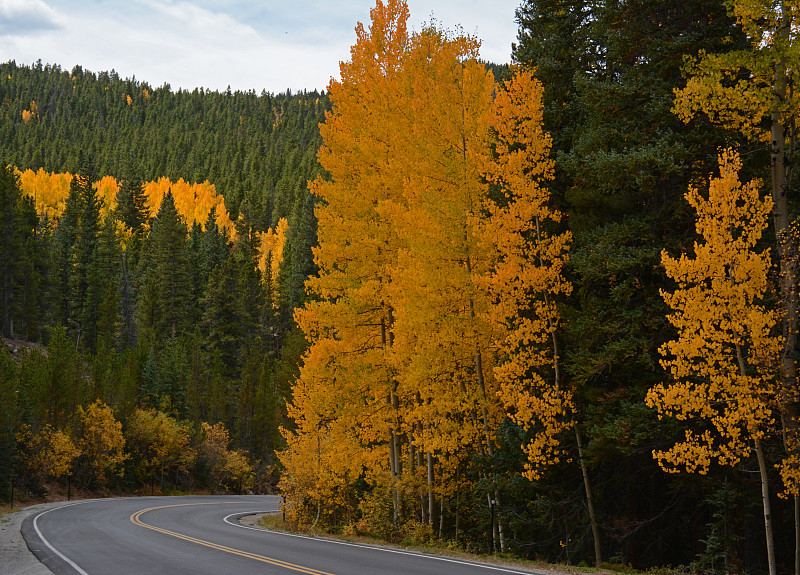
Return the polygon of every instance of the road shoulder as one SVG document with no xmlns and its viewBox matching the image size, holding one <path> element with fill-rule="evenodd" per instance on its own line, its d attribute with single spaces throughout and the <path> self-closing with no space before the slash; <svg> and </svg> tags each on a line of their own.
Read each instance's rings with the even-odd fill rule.
<svg viewBox="0 0 800 575">
<path fill-rule="evenodd" d="M 22 534 L 22 527 L 25 520 L 43 511 L 63 505 L 63 502 L 55 502 L 20 508 L 0 516 L 0 555 L 3 559 L 0 563 L 0 575 L 52 575 L 51 571 L 42 563 L 36 557 L 28 547 Z"/>
<path fill-rule="evenodd" d="M 447 557 L 460 561 L 470 563 L 501 567 L 535 575 L 616 575 L 603 570 L 592 570 L 591 574 L 562 566 L 558 568 L 540 565 L 525 565 L 523 561 L 504 561 L 500 559 L 489 559 L 485 557 L 478 557 L 464 553 L 448 553 L 443 549 L 430 549 L 422 550 L 387 544 L 368 543 L 328 536 L 297 534 L 286 532 L 290 535 L 322 540 L 326 540 L 368 548 L 383 548 L 389 550 L 397 550 L 411 554 L 427 555 L 437 557 Z M 236 518 L 239 524 L 245 527 L 272 531 L 258 523 L 263 516 L 276 515 L 278 512 L 243 515 Z M 273 531 L 279 533 L 283 531 Z"/>
</svg>

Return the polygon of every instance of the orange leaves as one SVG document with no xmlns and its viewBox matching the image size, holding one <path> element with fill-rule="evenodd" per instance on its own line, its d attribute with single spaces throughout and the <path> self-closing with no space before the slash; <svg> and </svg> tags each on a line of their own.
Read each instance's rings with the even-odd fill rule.
<svg viewBox="0 0 800 575">
<path fill-rule="evenodd" d="M 280 218 L 279 222 L 274 230 L 270 228 L 265 232 L 259 232 L 259 252 L 258 267 L 263 277 L 277 278 L 280 266 L 283 259 L 283 252 L 286 240 L 286 232 L 288 228 L 288 221 L 284 218 Z M 270 269 L 266 270 L 269 262 Z"/>
<path fill-rule="evenodd" d="M 23 461 L 23 465 L 42 482 L 51 477 L 59 478 L 71 472 L 74 462 L 80 454 L 80 450 L 66 432 L 54 428 L 47 423 L 37 434 L 32 435 L 30 428 L 27 424 L 23 424 L 17 435 L 17 441 L 21 446 L 20 452 L 28 454 Z"/>
<path fill-rule="evenodd" d="M 535 426 L 538 431 L 524 448 L 528 457 L 525 474 L 531 480 L 539 478 L 544 467 L 560 462 L 560 434 L 571 427 L 572 395 L 558 380 L 558 355 L 555 336 L 560 317 L 553 298 L 571 293 L 571 285 L 563 277 L 571 236 L 569 232 L 556 233 L 554 225 L 560 221 L 561 213 L 549 207 L 549 193 L 544 183 L 553 176 L 553 161 L 548 157 L 552 139 L 542 131 L 542 86 L 529 71 L 517 70 L 513 78 L 499 90 L 494 102 L 494 128 L 497 134 L 496 153 L 488 158 L 484 169 L 487 179 L 500 187 L 508 201 L 504 207 L 488 204 L 490 216 L 482 225 L 485 241 L 493 246 L 494 269 L 481 280 L 493 303 L 486 313 L 499 330 L 498 346 L 506 361 L 494 369 L 500 385 L 500 397 L 513 420 L 527 427 Z"/>
<path fill-rule="evenodd" d="M 106 481 L 106 473 L 113 473 L 122 476 L 124 472 L 123 463 L 129 456 L 124 452 L 125 440 L 121 428 L 121 423 L 114 418 L 111 408 L 97 400 L 86 408 L 78 407 L 78 413 L 82 423 L 83 432 L 80 442 L 80 448 L 94 479 L 103 486 Z"/>
<path fill-rule="evenodd" d="M 145 192 L 151 217 L 155 217 L 163 198 L 167 191 L 171 191 L 179 214 L 185 218 L 188 226 L 192 225 L 196 222 L 204 226 L 212 207 L 216 208 L 218 226 L 227 230 L 230 237 L 234 235 L 235 227 L 225 208 L 223 196 L 217 194 L 215 186 L 207 181 L 202 183 L 189 183 L 180 178 L 174 183 L 167 178 L 163 177 L 155 181 L 147 182 L 144 187 Z"/>
<path fill-rule="evenodd" d="M 331 178 L 314 181 L 309 187 L 322 201 L 317 209 L 319 246 L 314 254 L 320 273 L 305 284 L 315 297 L 294 315 L 310 343 L 288 412 L 298 430 L 285 432 L 288 448 L 280 455 L 287 471 L 282 485 L 287 500 L 298 506 L 307 496 L 326 501 L 360 472 L 382 485 L 417 487 L 422 475 L 398 462 L 424 452 L 432 473 L 446 479 L 465 452 L 492 453 L 496 427 L 508 411 L 520 423 L 546 428 L 530 443 L 528 477 L 537 477 L 541 466 L 558 461 L 560 434 L 570 427 L 571 397 L 568 391 L 547 383 L 538 372 L 548 373 L 557 362 L 551 339 L 560 319 L 552 297 L 569 293 L 570 285 L 561 277 L 571 236 L 554 232 L 561 215 L 548 206 L 549 197 L 543 182 L 552 176 L 553 163 L 548 157 L 551 139 L 542 130 L 541 87 L 529 73 L 520 73 L 501 90 L 477 58 L 478 41 L 469 37 L 453 37 L 430 26 L 408 37 L 406 30 L 407 8 L 402 1 L 377 4 L 369 32 L 361 25 L 350 62 L 342 64 L 342 80 L 330 84 L 333 107 L 321 129 L 324 145 L 318 157 Z M 489 181 L 507 194 L 502 208 L 489 200 Z M 444 479 L 436 491 L 448 492 Z M 497 357 L 509 358 L 496 366 Z"/>
<path fill-rule="evenodd" d="M 151 217 L 156 214 L 163 198 L 168 190 L 172 192 L 178 212 L 184 217 L 189 226 L 197 222 L 204 226 L 212 208 L 216 208 L 218 226 L 227 230 L 232 238 L 236 228 L 225 207 L 223 197 L 217 194 L 215 186 L 207 181 L 193 184 L 180 179 L 173 183 L 166 177 L 145 184 L 145 192 Z M 71 181 L 73 176 L 68 173 L 59 174 L 46 172 L 41 168 L 36 172 L 29 170 L 19 173 L 21 190 L 27 195 L 33 197 L 39 213 L 46 214 L 50 220 L 57 222 L 63 212 Z M 101 201 L 101 216 L 106 217 L 110 211 L 116 209 L 116 197 L 120 184 L 111 176 L 103 176 L 94 186 Z"/>
<path fill-rule="evenodd" d="M 65 201 L 68 195 L 71 181 L 73 176 L 68 173 L 59 174 L 46 172 L 41 167 L 36 173 L 29 169 L 18 173 L 20 177 L 20 187 L 23 193 L 34 198 L 37 212 L 46 215 L 51 222 L 58 220 L 65 209 Z"/>
<path fill-rule="evenodd" d="M 38 110 L 38 106 L 35 100 L 32 100 L 30 104 L 30 110 L 23 110 L 21 114 L 24 123 L 27 124 L 30 119 L 34 117 L 38 120 L 39 119 Z"/>
<path fill-rule="evenodd" d="M 687 432 L 686 439 L 669 450 L 653 452 L 661 466 L 668 470 L 678 468 L 705 473 L 712 459 L 723 465 L 735 465 L 752 450 L 750 442 L 760 440 L 772 423 L 777 389 L 775 378 L 782 339 L 774 334 L 778 317 L 760 303 L 767 289 L 767 277 L 771 263 L 768 250 L 754 251 L 768 222 L 773 201 L 759 198 L 759 180 L 741 184 L 738 178 L 741 162 L 737 153 L 729 149 L 720 154 L 720 177 L 712 179 L 708 199 L 703 198 L 696 189 L 690 188 L 685 197 L 698 213 L 697 230 L 703 241 L 695 243 L 695 257 L 682 256 L 676 260 L 663 251 L 662 262 L 668 275 L 679 283 L 673 293 L 662 291 L 663 300 L 675 311 L 667 317 L 678 332 L 678 338 L 661 346 L 662 364 L 676 380 L 669 385 L 656 385 L 648 392 L 646 403 L 661 415 L 702 422 L 711 428 L 698 435 Z"/>
</svg>

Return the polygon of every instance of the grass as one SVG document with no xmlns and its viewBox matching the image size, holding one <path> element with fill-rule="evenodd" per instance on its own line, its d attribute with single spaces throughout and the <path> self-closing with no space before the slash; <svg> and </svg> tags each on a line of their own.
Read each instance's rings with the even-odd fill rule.
<svg viewBox="0 0 800 575">
<path fill-rule="evenodd" d="M 502 554 L 498 553 L 494 555 L 470 552 L 459 547 L 453 542 L 435 540 L 429 543 L 403 542 L 399 544 L 391 543 L 381 538 L 362 533 L 346 532 L 333 534 L 317 527 L 312 531 L 300 531 L 295 529 L 278 514 L 265 514 L 258 519 L 257 525 L 265 529 L 276 531 L 294 533 L 315 537 L 319 537 L 369 545 L 374 545 L 444 556 L 469 561 L 481 561 L 509 567 L 515 567 L 554 573 L 603 573 L 608 574 L 622 571 L 623 567 L 603 564 L 601 569 L 585 566 L 550 564 L 544 562 L 524 559 L 508 554 Z M 635 572 L 629 567 L 624 567 L 627 572 Z"/>
</svg>

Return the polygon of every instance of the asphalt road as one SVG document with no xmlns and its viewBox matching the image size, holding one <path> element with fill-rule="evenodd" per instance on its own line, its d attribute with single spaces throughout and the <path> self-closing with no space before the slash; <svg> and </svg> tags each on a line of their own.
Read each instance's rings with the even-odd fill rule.
<svg viewBox="0 0 800 575">
<path fill-rule="evenodd" d="M 92 500 L 55 507 L 28 517 L 23 523 L 22 532 L 29 547 L 52 572 L 58 575 L 172 575 L 273 574 L 340 575 L 350 574 L 405 575 L 494 575 L 530 572 L 387 548 L 327 540 L 261 530 L 240 525 L 236 518 L 248 514 L 276 510 L 280 500 L 272 496 L 187 496 Z"/>
</svg>

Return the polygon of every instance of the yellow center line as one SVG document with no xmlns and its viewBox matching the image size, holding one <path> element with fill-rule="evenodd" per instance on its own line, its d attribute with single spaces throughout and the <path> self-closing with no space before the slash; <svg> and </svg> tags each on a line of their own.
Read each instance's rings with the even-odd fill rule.
<svg viewBox="0 0 800 575">
<path fill-rule="evenodd" d="M 164 534 L 214 549 L 292 570 L 310 575 L 332 575 L 330 573 L 264 556 L 236 549 L 182 534 L 145 523 L 141 519 L 142 515 L 150 511 L 174 507 L 200 505 L 209 505 L 222 504 L 225 502 L 215 502 L 211 503 L 198 503 L 178 504 L 147 508 L 139 511 L 130 516 L 130 521 L 139 526 Z"/>
</svg>

